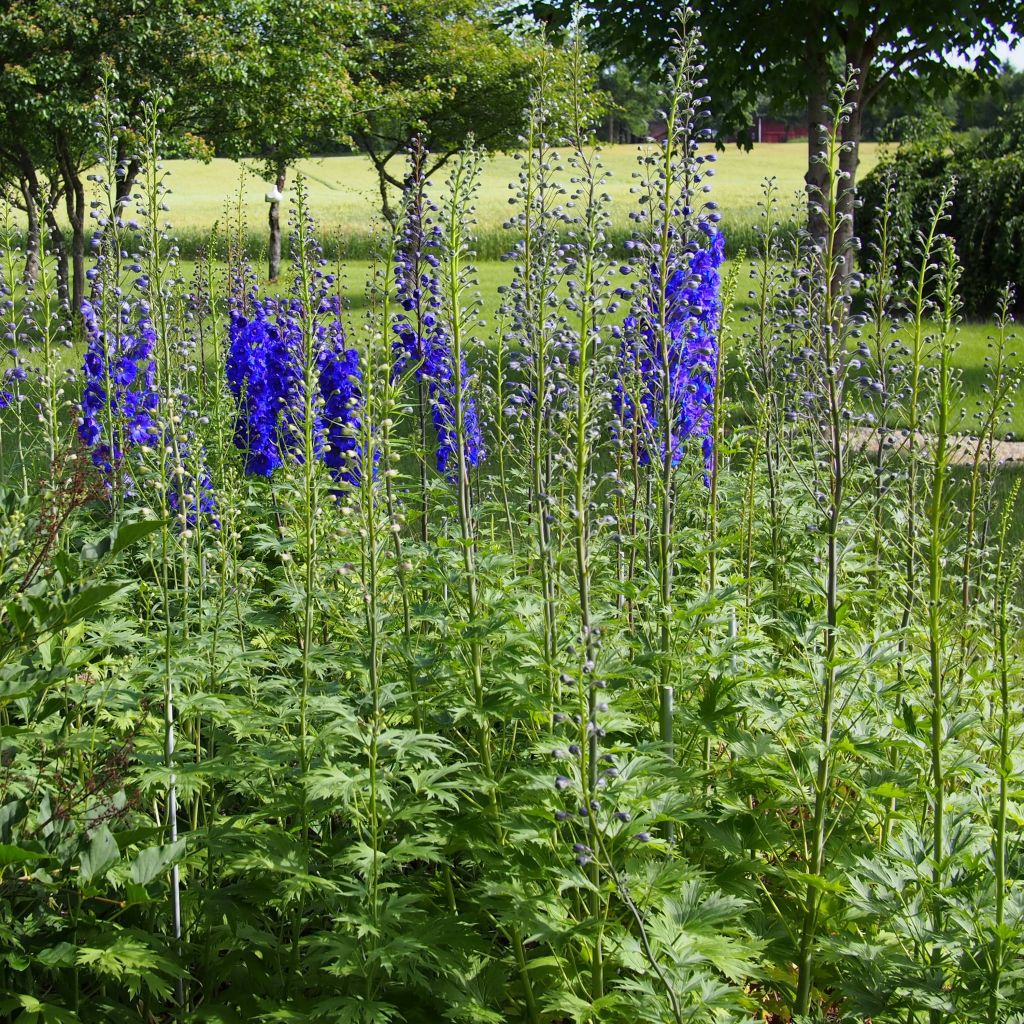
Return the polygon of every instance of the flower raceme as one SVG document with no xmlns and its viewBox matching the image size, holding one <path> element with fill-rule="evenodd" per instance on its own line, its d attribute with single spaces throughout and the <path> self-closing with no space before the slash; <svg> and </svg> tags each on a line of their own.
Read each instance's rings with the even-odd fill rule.
<svg viewBox="0 0 1024 1024">
<path fill-rule="evenodd" d="M 226 371 L 227 382 L 236 403 L 235 444 L 244 454 L 246 473 L 268 477 L 288 459 L 299 461 L 306 403 L 303 358 L 302 308 L 298 299 L 278 300 L 250 297 L 248 316 L 236 308 L 231 315 Z M 314 451 L 338 483 L 358 484 L 361 455 L 358 439 L 361 399 L 358 352 L 347 348 L 337 298 L 321 301 L 317 312 L 329 316 L 325 322 L 318 322 L 312 341 L 315 347 Z"/>
<path fill-rule="evenodd" d="M 133 309 L 125 303 L 119 312 L 118 321 L 124 330 L 113 331 L 103 328 L 101 300 L 95 302 L 82 302 L 82 314 L 88 339 L 83 368 L 84 379 L 78 435 L 90 450 L 93 463 L 106 474 L 111 474 L 122 459 L 128 446 L 151 443 L 157 431 L 156 415 L 160 400 L 155 383 L 156 367 L 154 356 L 156 334 L 144 306 L 135 324 L 131 325 Z"/>
<path fill-rule="evenodd" d="M 357 350 L 345 348 L 345 340 L 340 321 L 335 319 L 318 351 L 319 390 L 323 406 L 323 422 L 325 430 L 325 441 L 322 458 L 335 480 L 354 486 L 358 485 L 360 476 L 361 452 L 358 434 L 361 426 L 360 413 L 362 398 L 360 389 L 361 375 Z M 380 452 L 374 451 L 374 469 Z"/>
<path fill-rule="evenodd" d="M 226 367 L 226 378 L 237 407 L 235 422 L 235 444 L 244 454 L 245 472 L 269 477 L 282 463 L 279 444 L 278 419 L 286 391 L 286 382 L 279 369 L 288 363 L 286 345 L 277 326 L 270 318 L 273 305 L 254 300 L 253 314 L 250 318 L 237 311 L 232 311 L 229 329 L 229 345 Z"/>
<path fill-rule="evenodd" d="M 621 424 L 633 423 L 638 431 L 641 463 L 648 464 L 654 454 L 660 459 L 669 451 L 674 466 L 682 460 L 688 440 L 699 440 L 705 465 L 710 466 L 712 458 L 712 412 L 718 364 L 718 332 L 721 316 L 719 269 L 724 259 L 724 235 L 710 224 L 702 227 L 708 243 L 675 256 L 664 290 L 666 304 L 664 337 L 659 330 L 661 289 L 656 265 L 649 268 L 650 278 L 640 308 L 624 320 L 614 403 Z M 667 406 L 670 422 L 663 423 Z"/>
<path fill-rule="evenodd" d="M 176 450 L 180 459 L 188 454 L 188 439 L 179 437 L 175 445 L 161 414 L 162 396 L 156 381 L 157 369 L 154 354 L 157 335 L 144 303 L 122 303 L 117 322 L 122 331 L 103 326 L 102 298 L 82 303 L 82 313 L 88 339 L 83 365 L 84 382 L 77 435 L 90 450 L 93 464 L 106 475 L 108 486 L 112 486 L 118 469 L 132 450 L 161 443 Z M 189 526 L 195 526 L 200 516 L 207 516 L 215 527 L 219 527 L 213 485 L 201 457 L 191 475 L 172 471 L 173 478 L 167 493 L 168 506 Z"/>
<path fill-rule="evenodd" d="M 440 315 L 441 305 L 437 250 L 440 246 L 439 228 L 425 224 L 421 209 L 410 207 L 395 268 L 398 297 L 403 310 L 393 327 L 397 338 L 393 345 L 394 373 L 396 378 L 414 367 L 415 379 L 427 383 L 431 416 L 437 439 L 436 464 L 437 470 L 451 479 L 457 474 L 459 445 L 457 404 L 460 391 L 464 453 L 467 465 L 476 467 L 485 456 L 482 433 L 475 401 L 470 392 L 468 368 L 463 357 L 456 368 L 450 340 Z"/>
<path fill-rule="evenodd" d="M 168 503 L 172 511 L 180 515 L 188 527 L 195 527 L 201 518 L 206 517 L 215 529 L 220 529 L 220 522 L 217 516 L 217 505 L 212 482 L 201 454 L 198 464 L 192 473 L 182 473 L 168 493 Z M 188 452 L 181 452 L 188 462 Z"/>
<path fill-rule="evenodd" d="M 417 349 L 421 355 L 415 361 L 417 379 L 427 382 L 432 420 L 437 438 L 436 464 L 437 470 L 450 478 L 457 473 L 458 432 L 456 371 L 453 354 L 443 327 L 438 324 L 434 315 L 427 313 L 422 320 L 424 332 L 418 336 L 404 317 L 393 328 L 397 334 L 395 370 L 399 372 L 413 361 Z M 462 357 L 458 367 L 462 392 L 462 416 L 466 462 L 470 466 L 477 466 L 485 454 L 481 429 L 474 399 L 469 393 L 469 377 L 466 362 Z"/>
</svg>

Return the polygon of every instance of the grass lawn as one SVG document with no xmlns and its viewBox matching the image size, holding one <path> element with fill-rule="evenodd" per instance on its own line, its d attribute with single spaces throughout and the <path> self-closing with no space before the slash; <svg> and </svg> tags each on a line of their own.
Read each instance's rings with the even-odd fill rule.
<svg viewBox="0 0 1024 1024">
<path fill-rule="evenodd" d="M 207 163 L 194 160 L 166 160 L 163 166 L 168 175 L 170 218 L 183 243 L 193 242 L 208 233 L 215 223 L 234 224 L 240 219 L 257 240 L 266 232 L 266 205 L 264 196 L 270 185 L 257 161 L 214 160 Z M 286 189 L 287 198 L 299 173 L 307 180 L 312 211 L 319 222 L 324 240 L 352 244 L 354 252 L 365 252 L 365 240 L 381 217 L 377 177 L 370 162 L 361 155 L 314 158 L 300 161 L 291 172 Z M 748 152 L 730 146 L 718 154 L 711 198 L 719 204 L 726 227 L 748 227 L 756 221 L 764 179 L 775 177 L 782 203 L 801 203 L 807 152 L 805 143 L 759 145 Z M 509 183 L 516 178 L 519 165 L 512 155 L 496 155 L 484 162 L 476 216 L 482 251 L 497 255 L 502 251 L 502 226 L 509 213 Z M 625 234 L 629 229 L 628 212 L 632 205 L 629 191 L 638 156 L 645 147 L 617 145 L 602 148 L 604 162 L 611 175 L 606 189 L 612 200 L 612 234 Z M 878 161 L 879 145 L 867 142 L 862 147 L 861 173 L 867 173 Z M 445 170 L 437 173 L 435 191 L 443 188 Z M 401 174 L 401 163 L 395 160 L 394 172 Z"/>
</svg>

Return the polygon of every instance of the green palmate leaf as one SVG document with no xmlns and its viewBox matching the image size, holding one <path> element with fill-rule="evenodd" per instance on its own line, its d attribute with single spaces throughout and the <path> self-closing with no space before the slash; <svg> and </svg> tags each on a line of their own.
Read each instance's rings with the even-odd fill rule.
<svg viewBox="0 0 1024 1024">
<path fill-rule="evenodd" d="M 36 955 L 36 959 L 48 967 L 72 967 L 75 961 L 76 949 L 71 943 L 63 942 L 43 950 Z"/>
<path fill-rule="evenodd" d="M 907 790 L 895 783 L 886 781 L 879 784 L 870 789 L 870 793 L 874 796 L 880 799 L 905 799 L 912 796 L 911 791 Z"/>
<path fill-rule="evenodd" d="M 161 529 L 166 524 L 161 520 L 144 520 L 119 524 L 111 533 L 97 541 L 84 544 L 81 550 L 82 557 L 87 560 L 95 561 L 105 557 L 115 557 L 130 546 Z"/>
<path fill-rule="evenodd" d="M 30 994 L 24 994 L 0 1000 L 0 1007 L 9 1012 L 19 1008 L 21 1012 L 16 1019 L 30 1024 L 81 1024 L 81 1018 L 71 1010 L 63 1008 L 52 1003 L 43 1001 Z"/>
<path fill-rule="evenodd" d="M 21 665 L 13 666 L 7 665 L 0 668 L 0 702 L 14 701 L 31 695 L 45 688 L 49 682 L 48 678 Z"/>
<path fill-rule="evenodd" d="M 140 938 L 129 934 L 119 933 L 108 946 L 100 947 L 80 946 L 77 951 L 76 964 L 101 976 L 114 979 L 124 984 L 127 990 L 133 997 L 145 992 L 157 998 L 168 998 L 173 990 L 173 979 L 182 977 L 185 972 L 167 958 L 159 954 Z"/>
</svg>

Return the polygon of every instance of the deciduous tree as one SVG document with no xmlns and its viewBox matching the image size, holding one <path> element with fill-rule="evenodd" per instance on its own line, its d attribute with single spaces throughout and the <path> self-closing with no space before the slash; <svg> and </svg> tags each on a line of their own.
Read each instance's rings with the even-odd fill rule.
<svg viewBox="0 0 1024 1024">
<path fill-rule="evenodd" d="M 363 44 L 364 58 L 352 71 L 359 90 L 361 111 L 353 118 L 352 136 L 377 170 L 383 215 L 392 221 L 396 215 L 388 190 L 402 186 L 401 172 L 392 169 L 392 161 L 407 154 L 414 138 L 419 137 L 431 155 L 425 174 L 431 175 L 472 139 L 481 149 L 500 150 L 514 147 L 524 126 L 528 101 L 542 64 L 547 63 L 549 85 L 559 78 L 550 66 L 565 62 L 565 56 L 549 49 L 535 37 L 498 26 L 474 0 L 395 0 L 380 7 L 369 23 Z"/>
<path fill-rule="evenodd" d="M 283 192 L 289 167 L 321 146 L 334 147 L 348 139 L 348 126 L 354 114 L 353 66 L 369 59 L 366 29 L 372 6 L 367 0 L 251 0 L 243 16 L 232 14 L 231 62 L 222 69 L 220 98 L 210 130 L 219 154 L 227 156 L 258 156 L 277 193 Z M 269 204 L 269 279 L 274 282 L 279 274 L 281 258 L 280 200 Z"/>
<path fill-rule="evenodd" d="M 969 74 L 949 60 L 950 55 L 971 56 L 975 79 L 993 75 L 1000 69 L 994 45 L 1024 31 L 1024 7 L 1016 0 L 952 0 L 930 5 L 908 0 L 880 4 L 872 0 L 846 0 L 830 3 L 789 0 L 705 0 L 699 5 L 700 23 L 708 53 L 705 73 L 723 135 L 732 131 L 741 144 L 751 144 L 750 115 L 760 94 L 781 105 L 800 104 L 805 108 L 809 130 L 807 184 L 813 191 L 822 188 L 823 165 L 815 159 L 824 146 L 822 110 L 832 83 L 844 76 L 845 66 L 855 69 L 850 98 L 857 106 L 844 128 L 843 170 L 855 183 L 863 113 L 881 96 L 921 97 L 941 93 Z M 665 57 L 667 30 L 671 25 L 678 0 L 590 0 L 585 9 L 599 44 L 655 65 Z M 533 0 L 523 6 L 551 25 L 567 22 L 577 4 L 572 0 Z M 811 230 L 821 232 L 820 222 L 809 205 Z M 852 213 L 852 194 L 846 194 L 847 212 Z"/>
<path fill-rule="evenodd" d="M 0 76 L 0 176 L 17 182 L 27 205 L 50 221 L 51 236 L 60 244 L 54 206 L 62 197 L 71 231 L 70 301 L 77 310 L 84 295 L 88 199 L 84 173 L 96 157 L 95 119 L 101 75 L 105 75 L 115 104 L 127 127 L 138 122 L 147 103 L 162 100 L 161 131 L 179 150 L 202 145 L 195 129 L 212 94 L 210 70 L 222 59 L 228 40 L 224 12 L 217 8 L 198 8 L 185 0 L 6 0 L 0 4 L 0 51 L 4 55 Z M 118 134 L 116 196 L 126 202 L 139 170 L 136 141 L 130 128 Z M 38 233 L 29 213 L 29 231 Z"/>
</svg>

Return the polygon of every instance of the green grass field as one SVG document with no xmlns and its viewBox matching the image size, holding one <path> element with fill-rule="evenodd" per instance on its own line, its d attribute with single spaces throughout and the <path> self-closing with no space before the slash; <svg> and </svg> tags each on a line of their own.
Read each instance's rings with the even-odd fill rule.
<svg viewBox="0 0 1024 1024">
<path fill-rule="evenodd" d="M 176 229 L 182 232 L 207 232 L 216 221 L 235 220 L 240 210 L 250 228 L 261 229 L 266 219 L 265 194 L 271 183 L 262 176 L 258 162 L 216 159 L 208 163 L 192 160 L 168 160 L 164 166 L 169 175 L 171 216 Z M 368 159 L 361 156 L 333 156 L 300 161 L 289 178 L 286 197 L 298 174 L 307 180 L 311 206 L 325 233 L 364 235 L 381 216 L 377 177 Z M 801 193 L 806 165 L 806 146 L 800 143 L 755 146 L 749 153 L 731 146 L 719 154 L 712 193 L 728 223 L 754 221 L 764 179 L 774 176 L 784 198 Z M 512 155 L 497 155 L 487 160 L 481 177 L 478 219 L 481 233 L 499 229 L 508 215 L 509 182 L 514 180 L 519 166 Z M 611 174 L 608 190 L 613 202 L 614 224 L 626 227 L 631 178 L 641 146 L 618 145 L 603 147 L 604 162 Z M 861 174 L 870 170 L 877 163 L 879 146 L 870 142 L 862 147 Z M 437 186 L 443 184 L 444 170 L 437 174 Z"/>
</svg>

